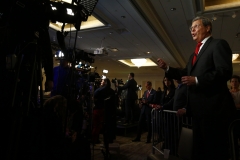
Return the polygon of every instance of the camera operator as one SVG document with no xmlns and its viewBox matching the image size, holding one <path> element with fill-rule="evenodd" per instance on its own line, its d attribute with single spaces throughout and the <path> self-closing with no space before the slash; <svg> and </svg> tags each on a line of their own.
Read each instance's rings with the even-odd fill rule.
<svg viewBox="0 0 240 160">
<path fill-rule="evenodd" d="M 95 105 L 93 111 L 93 123 L 92 136 L 92 140 L 94 144 L 99 143 L 99 136 L 100 132 L 103 127 L 104 119 L 109 119 L 109 117 L 104 117 L 104 113 L 108 113 L 110 112 L 108 111 L 113 109 L 113 113 L 109 113 L 113 115 L 114 115 L 114 111 L 115 109 L 114 102 L 112 107 L 105 106 L 105 99 L 111 97 L 114 99 L 115 95 L 115 93 L 113 89 L 111 88 L 111 84 L 110 80 L 106 78 L 107 79 L 102 79 L 101 86 L 101 87 L 94 91 L 94 97 Z M 105 114 L 105 116 L 109 116 L 111 115 Z M 105 123 L 111 123 L 111 121 L 109 121 Z M 112 136 L 111 134 L 110 136 L 114 138 L 113 134 Z M 110 127 L 113 128 L 115 128 L 115 126 Z M 112 121 L 113 123 L 113 120 Z"/>
<path fill-rule="evenodd" d="M 118 88 L 118 90 L 127 90 L 126 98 L 125 103 L 126 114 L 126 118 L 124 123 L 125 125 L 130 123 L 134 121 L 134 116 L 133 118 L 134 112 L 135 102 L 138 98 L 137 94 L 136 90 L 137 92 L 137 83 L 134 78 L 134 73 L 129 73 L 128 77 L 128 81 L 123 85 L 125 86 L 118 86 L 118 84 L 116 84 Z"/>
</svg>

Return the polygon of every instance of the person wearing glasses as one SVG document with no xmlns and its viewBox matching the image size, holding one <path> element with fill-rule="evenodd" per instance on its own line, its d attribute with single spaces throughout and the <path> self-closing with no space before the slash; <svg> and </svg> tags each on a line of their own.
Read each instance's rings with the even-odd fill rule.
<svg viewBox="0 0 240 160">
<path fill-rule="evenodd" d="M 193 40 L 196 41 L 197 45 L 195 52 L 191 55 L 187 64 L 184 69 L 175 68 L 168 66 L 166 62 L 159 58 L 158 61 L 158 66 L 164 70 L 165 70 L 167 76 L 176 79 L 181 79 L 182 83 L 187 85 L 187 106 L 186 111 L 188 115 L 192 116 L 193 120 L 193 150 L 192 159 L 197 160 L 211 160 L 215 159 L 222 160 L 229 160 L 228 130 L 229 124 L 235 119 L 236 108 L 232 97 L 227 86 L 227 81 L 231 78 L 233 70 L 232 65 L 232 51 L 227 41 L 220 39 L 214 39 L 212 36 L 212 22 L 208 18 L 199 16 L 193 19 L 190 30 Z"/>
</svg>

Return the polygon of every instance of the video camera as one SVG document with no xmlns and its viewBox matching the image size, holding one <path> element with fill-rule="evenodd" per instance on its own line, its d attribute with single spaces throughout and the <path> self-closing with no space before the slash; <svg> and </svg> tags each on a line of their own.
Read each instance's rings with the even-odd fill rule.
<svg viewBox="0 0 240 160">
<path fill-rule="evenodd" d="M 117 78 L 113 79 L 112 80 L 111 82 L 115 84 L 116 84 L 116 83 L 120 85 L 124 85 L 123 80 L 121 79 L 115 79 Z"/>
</svg>

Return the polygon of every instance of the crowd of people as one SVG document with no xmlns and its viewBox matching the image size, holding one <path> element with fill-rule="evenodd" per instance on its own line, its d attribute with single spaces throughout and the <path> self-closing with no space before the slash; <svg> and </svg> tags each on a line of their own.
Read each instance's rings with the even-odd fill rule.
<svg viewBox="0 0 240 160">
<path fill-rule="evenodd" d="M 141 135 L 146 121 L 147 128 L 147 139 L 146 143 L 150 143 L 152 139 L 151 111 L 153 108 L 161 110 L 172 110 L 177 111 L 178 116 L 186 115 L 192 117 L 193 143 L 193 148 L 192 159 L 197 160 L 213 160 L 211 159 L 225 160 L 229 160 L 228 128 L 231 122 L 239 116 L 237 109 L 240 109 L 240 88 L 239 90 L 240 76 L 233 75 L 232 62 L 232 52 L 227 42 L 222 39 L 214 39 L 211 34 L 212 32 L 212 22 L 208 18 L 202 17 L 197 17 L 192 20 L 190 31 L 193 39 L 197 44 L 196 50 L 191 56 L 185 68 L 174 68 L 170 66 L 161 58 L 157 59 L 158 67 L 164 70 L 165 74 L 163 80 L 163 91 L 153 89 L 151 81 L 147 81 L 145 85 L 146 89 L 139 101 L 140 112 L 136 137 L 132 142 L 137 142 L 141 141 Z M 94 105 L 92 112 L 84 112 L 85 102 L 81 101 L 83 97 L 78 99 L 69 97 L 69 91 L 71 82 L 68 78 L 71 73 L 66 61 L 62 60 L 60 66 L 54 68 L 54 76 L 47 79 L 52 80 L 46 88 L 52 91 L 51 97 L 45 101 L 43 108 L 39 114 L 39 119 L 35 119 L 35 123 L 38 127 L 30 132 L 35 134 L 31 139 L 31 144 L 25 144 L 33 147 L 28 150 L 29 159 L 91 159 L 90 143 L 94 144 L 99 143 L 99 134 L 103 133 L 106 152 L 108 152 L 108 144 L 113 142 L 116 137 L 116 111 L 117 107 L 116 100 L 118 98 L 115 91 L 111 87 L 111 81 L 107 78 L 102 80 L 100 87 L 94 91 L 94 96 L 93 101 Z M 134 122 L 134 107 L 138 99 L 137 92 L 137 84 L 134 73 L 130 72 L 128 76 L 128 81 L 122 86 L 115 86 L 120 90 L 126 90 L 125 103 L 125 126 Z M 92 119 L 88 132 L 86 129 L 85 119 Z M 231 88 L 226 85 L 229 80 Z M 23 158 L 27 158 L 24 154 Z M 177 88 L 174 82 L 176 82 Z"/>
</svg>

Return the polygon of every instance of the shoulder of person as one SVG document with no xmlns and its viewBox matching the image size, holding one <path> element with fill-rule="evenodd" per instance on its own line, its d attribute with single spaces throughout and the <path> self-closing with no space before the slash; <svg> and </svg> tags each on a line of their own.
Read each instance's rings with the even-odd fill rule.
<svg viewBox="0 0 240 160">
<path fill-rule="evenodd" d="M 152 89 L 151 92 L 151 94 L 155 94 L 157 91 L 154 89 Z"/>
<path fill-rule="evenodd" d="M 208 43 L 208 41 L 212 43 L 218 44 L 219 43 L 227 43 L 228 45 L 228 42 L 224 39 L 216 39 L 212 37 L 210 37 L 207 41 Z"/>
</svg>

